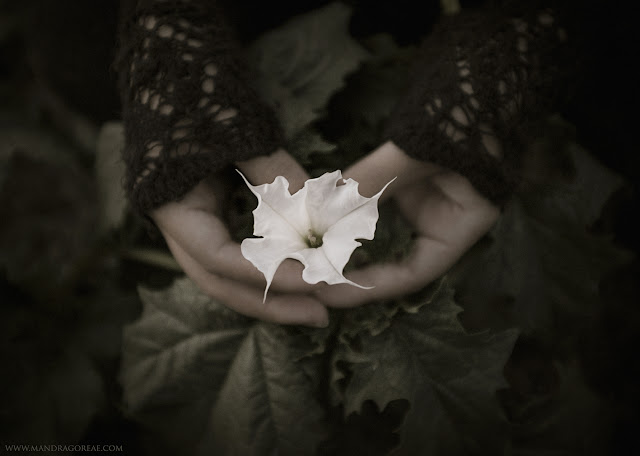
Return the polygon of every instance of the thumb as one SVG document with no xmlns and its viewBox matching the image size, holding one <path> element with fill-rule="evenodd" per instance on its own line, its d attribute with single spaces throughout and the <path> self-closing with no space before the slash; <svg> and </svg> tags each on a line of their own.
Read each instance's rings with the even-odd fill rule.
<svg viewBox="0 0 640 456">
<path fill-rule="evenodd" d="M 283 149 L 279 149 L 270 155 L 256 157 L 246 161 L 238 162 L 236 164 L 245 177 L 254 185 L 259 185 L 273 182 L 277 176 L 284 176 L 290 184 L 289 189 L 292 194 L 302 188 L 309 177 L 308 173 L 304 169 L 290 154 Z"/>
<path fill-rule="evenodd" d="M 383 194 L 381 200 L 388 198 L 404 186 L 423 178 L 439 172 L 441 168 L 432 164 L 416 160 L 410 157 L 401 149 L 391 141 L 388 141 L 346 169 L 342 176 L 346 178 L 351 178 L 359 183 L 359 191 L 363 196 L 370 197 L 377 193 L 389 182 L 397 178 Z"/>
</svg>

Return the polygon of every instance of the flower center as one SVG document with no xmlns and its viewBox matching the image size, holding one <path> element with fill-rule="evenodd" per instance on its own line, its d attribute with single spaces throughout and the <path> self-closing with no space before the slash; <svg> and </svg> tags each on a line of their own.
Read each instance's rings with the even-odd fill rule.
<svg viewBox="0 0 640 456">
<path fill-rule="evenodd" d="M 308 232 L 307 236 L 305 240 L 306 243 L 309 248 L 317 248 L 322 246 L 323 244 L 322 236 L 317 234 L 313 230 L 309 229 Z"/>
</svg>

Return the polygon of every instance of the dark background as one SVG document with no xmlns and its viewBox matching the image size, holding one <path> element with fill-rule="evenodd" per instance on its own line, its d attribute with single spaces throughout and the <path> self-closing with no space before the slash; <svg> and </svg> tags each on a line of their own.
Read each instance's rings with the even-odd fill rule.
<svg viewBox="0 0 640 456">
<path fill-rule="evenodd" d="M 129 240 L 116 233 L 97 238 L 94 231 L 96 192 L 92 179 L 94 159 L 85 142 L 103 122 L 120 118 L 115 75 L 111 69 L 117 25 L 117 2 L 102 0 L 0 2 L 0 146 L 12 156 L 1 157 L 0 204 L 0 392 L 0 453 L 6 443 L 110 443 L 123 445 L 126 454 L 139 454 L 153 445 L 151 434 L 124 414 L 117 378 L 121 328 L 141 312 L 135 289 L 139 282 L 160 288 L 178 275 L 115 256 L 113 245 L 128 242 L 163 248 L 162 240 L 148 236 L 145 225 L 131 216 L 126 221 Z M 629 184 L 610 201 L 596 230 L 612 234 L 615 242 L 638 253 L 638 152 L 637 127 L 638 83 L 636 19 L 625 6 L 594 2 L 579 13 L 589 25 L 593 66 L 578 89 L 577 100 L 564 114 L 575 125 L 577 138 L 604 164 L 625 177 Z M 611 440 L 611 454 L 629 454 L 629 447 L 637 448 L 640 367 L 635 347 L 639 345 L 638 267 L 636 263 L 604 280 L 600 291 L 609 304 L 585 332 L 582 359 L 591 387 L 615 406 L 618 419 Z M 375 3 L 351 2 L 357 9 L 351 26 L 355 37 L 382 31 L 392 32 L 400 44 L 417 43 L 427 33 L 438 15 L 438 2 L 426 2 L 422 13 L 414 15 L 416 1 L 399 0 Z M 255 2 L 246 2 L 241 9 L 254 11 L 249 17 L 230 10 L 242 39 L 248 41 L 294 14 L 325 2 Z M 481 7 L 481 1 L 464 1 L 463 7 Z M 26 150 L 10 150 L 17 143 Z M 86 398 L 95 398 L 95 404 L 86 404 Z"/>
</svg>

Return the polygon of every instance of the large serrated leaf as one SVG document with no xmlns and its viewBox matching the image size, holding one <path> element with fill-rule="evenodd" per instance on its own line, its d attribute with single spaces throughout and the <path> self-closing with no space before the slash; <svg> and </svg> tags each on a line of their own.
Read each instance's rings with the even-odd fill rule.
<svg viewBox="0 0 640 456">
<path fill-rule="evenodd" d="M 160 291 L 153 291 L 141 287 L 139 291 L 143 304 L 143 312 L 140 319 L 125 328 L 124 335 L 125 346 L 121 376 L 126 402 L 133 411 L 143 410 L 145 407 L 184 402 L 199 397 L 203 394 L 217 391 L 216 385 L 221 386 L 224 381 L 229 364 L 246 333 L 249 320 L 235 313 L 201 293 L 189 279 L 178 279 L 170 288 Z"/>
<path fill-rule="evenodd" d="M 326 436 L 326 424 L 323 406 L 314 398 L 316 379 L 312 378 L 298 361 L 300 354 L 300 338 L 293 335 L 289 329 L 271 324 L 259 323 L 253 327 L 243 343 L 229 370 L 227 381 L 221 391 L 207 427 L 207 437 L 199 453 L 210 455 L 218 454 L 233 455 L 255 454 L 308 455 L 315 454 L 318 445 Z"/>
<path fill-rule="evenodd" d="M 546 179 L 544 185 L 530 186 L 525 185 L 517 191 L 517 196 L 537 218 L 548 224 L 561 226 L 571 224 L 581 228 L 586 228 L 593 224 L 601 214 L 604 205 L 614 192 L 624 185 L 624 179 L 598 162 L 588 151 L 573 140 L 573 126 L 557 114 L 547 119 L 546 129 L 542 138 L 534 143 L 526 157 L 536 157 L 547 165 L 538 165 L 538 172 L 548 175 L 562 173 L 563 169 L 566 175 L 562 178 Z M 529 161 L 524 166 L 525 174 L 531 167 Z"/>
<path fill-rule="evenodd" d="M 296 17 L 283 26 L 262 36 L 252 46 L 249 52 L 250 58 L 260 75 L 258 82 L 261 95 L 275 110 L 279 117 L 287 138 L 291 139 L 321 115 L 332 94 L 343 86 L 345 76 L 354 71 L 367 56 L 367 52 L 354 40 L 348 35 L 348 21 L 351 14 L 350 8 L 340 3 L 332 3 L 321 9 Z"/>
<path fill-rule="evenodd" d="M 557 384 L 552 392 L 530 395 L 524 399 L 520 398 L 513 401 L 505 400 L 507 410 L 512 424 L 512 454 L 517 456 L 536 455 L 572 455 L 599 456 L 608 454 L 607 443 L 612 426 L 612 408 L 606 401 L 596 395 L 586 384 L 579 365 L 574 359 L 563 363 L 555 362 L 558 375 Z"/>
<path fill-rule="evenodd" d="M 298 161 L 302 165 L 308 165 L 312 164 L 316 155 L 328 154 L 336 150 L 336 146 L 328 142 L 317 132 L 309 128 L 308 129 L 304 129 L 299 133 L 290 141 L 288 150 Z"/>
<path fill-rule="evenodd" d="M 607 238 L 589 233 L 587 229 L 597 218 L 604 203 L 621 184 L 621 179 L 600 165 L 583 149 L 572 143 L 567 150 L 574 171 L 572 179 L 557 180 L 543 190 L 526 188 L 513 197 L 486 241 L 470 251 L 454 269 L 452 275 L 466 313 L 487 321 L 502 310 L 508 313 L 505 325 L 517 325 L 525 330 L 543 329 L 548 330 L 554 327 L 560 317 L 593 315 L 597 308 L 597 288 L 603 274 L 632 259 L 630 253 L 617 247 Z M 505 303 L 508 308 L 496 309 L 495 303 Z"/>
<path fill-rule="evenodd" d="M 167 290 L 153 291 L 141 287 L 139 291 L 143 302 L 143 312 L 139 320 L 124 328 L 123 355 L 120 377 L 128 412 L 151 427 L 163 433 L 167 441 L 179 447 L 193 447 L 201 436 L 210 408 L 215 401 L 237 350 L 247 332 L 250 321 L 217 303 L 200 292 L 189 279 L 178 279 Z"/>
<path fill-rule="evenodd" d="M 416 56 L 415 47 L 399 47 L 389 34 L 378 34 L 363 40 L 366 47 L 371 53 L 371 57 L 364 62 L 357 71 L 347 77 L 345 87 L 332 98 L 326 118 L 321 123 L 328 137 L 338 144 L 341 154 L 316 157 L 315 165 L 322 170 L 329 171 L 342 168 L 358 160 L 384 142 L 381 132 L 384 121 L 388 118 L 401 95 L 405 92 L 409 78 L 411 66 Z"/>
<path fill-rule="evenodd" d="M 393 400 L 404 399 L 409 400 L 410 408 L 400 431 L 401 443 L 396 454 L 421 454 L 440 455 L 463 454 L 500 449 L 503 439 L 495 437 L 505 430 L 506 421 L 501 415 L 495 395 L 496 390 L 504 385 L 502 368 L 511 351 L 517 334 L 513 329 L 495 334 L 485 333 L 467 334 L 457 319 L 460 308 L 453 302 L 453 290 L 443 281 L 427 303 L 414 314 L 400 313 L 385 331 L 376 336 L 364 333 L 360 334 L 356 341 L 339 345 L 335 356 L 349 372 L 344 391 L 345 413 L 357 412 L 366 400 L 372 399 L 381 410 Z"/>
<path fill-rule="evenodd" d="M 252 447 L 250 454 L 269 454 L 276 449 L 283 454 L 311 454 L 313 449 L 324 436 L 323 409 L 312 398 L 318 384 L 313 360 L 300 361 L 315 352 L 315 346 L 306 332 L 252 321 L 222 306 L 201 293 L 189 279 L 179 279 L 166 290 L 156 291 L 140 288 L 144 309 L 140 319 L 125 328 L 123 360 L 120 379 L 123 386 L 125 402 L 133 416 L 162 433 L 167 441 L 186 454 L 200 449 L 203 454 L 247 454 L 244 449 Z"/>
<path fill-rule="evenodd" d="M 363 63 L 359 70 L 347 78 L 347 84 L 344 90 L 339 93 L 332 102 L 338 116 L 344 116 L 347 121 L 356 118 L 360 118 L 365 121 L 368 126 L 379 127 L 382 121 L 390 115 L 399 98 L 406 90 L 407 84 L 410 78 L 410 69 L 415 60 L 417 53 L 415 47 L 399 47 L 391 36 L 387 34 L 379 34 L 368 38 L 364 43 L 372 52 L 372 57 Z"/>
</svg>

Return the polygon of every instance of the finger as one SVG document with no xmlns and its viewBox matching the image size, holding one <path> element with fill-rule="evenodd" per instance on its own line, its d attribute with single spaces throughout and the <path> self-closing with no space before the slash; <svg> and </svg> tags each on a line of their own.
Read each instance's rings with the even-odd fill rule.
<svg viewBox="0 0 640 456">
<path fill-rule="evenodd" d="M 226 227 L 215 215 L 205 212 L 189 212 L 185 217 L 175 218 L 181 221 L 179 227 L 170 231 L 161 230 L 167 242 L 175 243 L 200 265 L 207 272 L 250 284 L 257 287 L 264 286 L 266 282 L 263 274 L 248 260 L 243 256 L 240 244 L 232 240 Z M 302 271 L 304 266 L 298 261 L 287 259 L 280 264 L 270 287 L 275 291 L 306 293 L 323 288 L 324 284 L 309 284 L 302 279 Z"/>
<path fill-rule="evenodd" d="M 329 287 L 317 295 L 326 305 L 338 307 L 347 307 L 356 306 L 368 301 L 391 298 L 417 291 L 446 272 L 469 248 L 489 230 L 499 215 L 498 209 L 486 200 L 474 202 L 475 195 L 468 193 L 467 183 L 460 181 L 456 175 L 449 178 L 443 178 L 442 183 L 448 192 L 461 198 L 455 201 L 443 192 L 440 187 L 426 183 L 410 186 L 394 195 L 402 213 L 416 229 L 419 235 L 414 244 L 411 255 L 403 261 L 396 263 L 374 265 L 348 274 L 348 278 L 354 282 L 375 287 L 369 290 L 338 286 Z M 457 201 L 465 201 L 464 205 Z"/>
<path fill-rule="evenodd" d="M 350 273 L 345 276 L 353 282 L 374 287 L 370 289 L 363 289 L 347 285 L 332 285 L 315 294 L 325 305 L 332 307 L 354 307 L 372 301 L 389 299 L 416 292 L 446 272 L 460 256 L 461 252 L 453 250 L 448 246 L 434 240 L 423 238 L 417 238 L 412 254 L 405 260 L 395 263 L 388 263 L 376 264 Z"/>
<path fill-rule="evenodd" d="M 439 174 L 435 177 L 418 185 L 414 185 L 404 191 L 398 192 L 395 196 L 395 200 L 401 212 L 412 226 L 414 226 L 419 234 L 427 238 L 433 239 L 461 250 L 465 250 L 472 245 L 489 230 L 499 216 L 499 209 L 479 195 L 463 177 L 452 173 L 447 174 Z"/>
<path fill-rule="evenodd" d="M 307 172 L 302 167 L 289 153 L 281 148 L 272 154 L 267 156 L 260 156 L 249 160 L 235 163 L 249 181 L 254 185 L 258 185 L 273 182 L 277 176 L 284 176 L 289 182 L 289 189 L 292 194 L 302 188 L 309 177 Z"/>
<path fill-rule="evenodd" d="M 261 320 L 290 325 L 297 324 L 314 327 L 327 327 L 329 319 L 327 309 L 316 299 L 308 295 L 298 294 L 282 294 L 272 293 L 268 294 L 265 302 L 263 302 L 263 289 L 255 288 L 234 280 L 210 273 L 200 266 L 197 261 L 193 258 L 176 243 L 168 240 L 169 247 L 177 260 L 187 274 L 203 292 L 239 313 Z"/>
<path fill-rule="evenodd" d="M 169 203 L 156 212 L 156 220 L 161 231 L 165 238 L 175 243 L 208 272 L 251 284 L 258 287 L 265 284 L 264 275 L 250 262 L 242 254 L 240 244 L 233 241 L 225 224 L 215 215 L 207 210 L 194 210 L 177 203 Z M 271 287 L 274 291 L 297 292 L 308 292 L 321 288 L 323 284 L 309 284 L 302 279 L 302 264 L 293 260 L 285 260 L 279 267 L 273 279 Z"/>
<path fill-rule="evenodd" d="M 266 284 L 264 275 L 250 262 L 242 255 L 240 244 L 230 241 L 222 246 L 219 250 L 217 264 L 212 269 L 223 275 L 233 278 L 237 280 L 242 280 L 249 276 L 247 270 L 252 270 L 251 282 L 257 286 Z M 300 262 L 292 259 L 285 259 L 279 266 L 273 278 L 270 288 L 276 291 L 306 293 L 319 290 L 327 286 L 325 283 L 309 284 L 302 279 L 302 274 L 305 266 Z"/>
<path fill-rule="evenodd" d="M 381 196 L 382 200 L 391 196 L 400 189 L 409 184 L 441 171 L 440 167 L 429 163 L 416 160 L 410 157 L 390 140 L 346 169 L 343 174 L 345 178 L 351 178 L 359 183 L 358 189 L 362 195 L 369 197 L 373 196 L 389 182 L 395 178 L 397 178 Z"/>
<path fill-rule="evenodd" d="M 468 210 L 480 210 L 485 211 L 490 210 L 495 213 L 499 213 L 499 208 L 477 191 L 467 178 L 453 171 L 447 170 L 433 175 L 430 182 L 449 198 Z"/>
</svg>

